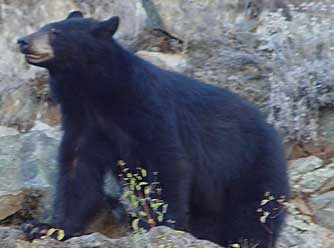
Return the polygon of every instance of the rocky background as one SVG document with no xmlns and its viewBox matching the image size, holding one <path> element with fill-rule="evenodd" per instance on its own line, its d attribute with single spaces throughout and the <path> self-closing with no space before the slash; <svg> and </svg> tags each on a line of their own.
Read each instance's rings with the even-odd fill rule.
<svg viewBox="0 0 334 248">
<path fill-rule="evenodd" d="M 102 20 L 116 14 L 121 17 L 121 26 L 117 36 L 118 41 L 140 56 L 164 68 L 181 72 L 204 81 L 226 87 L 244 96 L 261 108 L 269 120 L 281 133 L 286 145 L 292 193 L 287 224 L 281 237 L 279 247 L 284 248 L 289 247 L 334 248 L 334 36 L 333 1 L 308 0 L 304 2 L 299 0 L 203 0 L 199 1 L 169 0 L 52 0 L 0 0 L 0 181 L 0 225 L 0 247 L 30 247 L 21 240 L 22 236 L 14 227 L 31 218 L 47 221 L 50 216 L 51 198 L 56 172 L 55 157 L 61 134 L 58 108 L 49 95 L 46 71 L 27 65 L 17 50 L 15 39 L 19 36 L 32 32 L 45 23 L 63 19 L 70 10 L 80 9 L 88 16 Z M 218 247 L 213 244 L 203 243 L 186 234 L 177 233 L 165 228 L 158 228 L 143 236 L 111 240 L 99 234 L 93 234 L 61 243 L 48 240 L 42 244 L 46 247 L 104 247 L 142 247 L 132 240 L 145 240 L 154 247 L 160 247 L 161 242 L 170 242 L 177 247 Z M 110 237 L 117 238 L 127 233 L 127 229 L 114 217 L 110 217 L 108 222 L 97 220 L 90 230 L 102 232 Z"/>
</svg>

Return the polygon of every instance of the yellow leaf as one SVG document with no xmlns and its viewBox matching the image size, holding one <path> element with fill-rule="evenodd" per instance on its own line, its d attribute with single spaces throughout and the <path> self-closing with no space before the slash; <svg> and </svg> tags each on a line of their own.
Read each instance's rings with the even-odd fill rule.
<svg viewBox="0 0 334 248">
<path fill-rule="evenodd" d="M 163 205 L 163 203 L 152 203 L 151 201 L 151 207 L 154 212 L 156 212 L 157 211 L 159 207 Z"/>
<path fill-rule="evenodd" d="M 130 202 L 131 206 L 132 206 L 136 208 L 137 207 L 139 202 L 137 198 L 135 197 L 137 196 L 131 195 L 130 196 Z"/>
<path fill-rule="evenodd" d="M 140 211 L 139 214 L 141 216 L 146 217 L 147 215 L 144 211 Z"/>
<path fill-rule="evenodd" d="M 142 177 L 146 177 L 147 175 L 147 171 L 144 169 L 139 170 L 141 171 Z"/>
<path fill-rule="evenodd" d="M 135 178 L 131 178 L 130 181 L 130 185 L 136 185 L 136 179 Z"/>
<path fill-rule="evenodd" d="M 132 227 L 134 231 L 137 231 L 139 228 L 139 219 L 134 219 L 132 222 Z"/>
<path fill-rule="evenodd" d="M 132 193 L 131 191 L 127 191 L 123 192 L 123 193 L 121 197 L 123 199 L 125 199 L 129 197 Z"/>
<path fill-rule="evenodd" d="M 57 235 L 57 240 L 60 241 L 64 239 L 65 235 L 64 230 L 59 229 Z"/>
<path fill-rule="evenodd" d="M 163 214 L 159 215 L 157 218 L 158 222 L 162 222 L 163 220 Z"/>
<path fill-rule="evenodd" d="M 149 184 L 146 182 L 141 182 L 140 181 L 139 186 L 145 186 Z"/>
<path fill-rule="evenodd" d="M 164 204 L 162 208 L 162 213 L 165 213 L 163 214 L 167 213 L 168 205 L 169 204 Z"/>
<path fill-rule="evenodd" d="M 150 186 L 146 186 L 144 189 L 144 193 L 145 195 L 149 195 L 151 192 L 151 187 Z"/>
<path fill-rule="evenodd" d="M 263 199 L 260 204 L 262 206 L 266 205 L 269 201 L 268 199 Z"/>
<path fill-rule="evenodd" d="M 49 236 L 53 235 L 53 234 L 58 230 L 54 228 L 50 228 L 47 232 L 46 235 Z"/>
</svg>

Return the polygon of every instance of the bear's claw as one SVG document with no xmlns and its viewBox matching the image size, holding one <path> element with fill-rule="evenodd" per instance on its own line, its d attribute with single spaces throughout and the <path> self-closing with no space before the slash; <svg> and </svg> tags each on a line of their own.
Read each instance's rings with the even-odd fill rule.
<svg viewBox="0 0 334 248">
<path fill-rule="evenodd" d="M 27 239 L 30 240 L 39 239 L 44 236 L 46 236 L 48 231 L 51 227 L 49 224 L 41 223 L 40 223 L 36 221 L 30 221 L 32 222 L 28 222 L 21 225 L 21 229 L 24 233 Z"/>
</svg>

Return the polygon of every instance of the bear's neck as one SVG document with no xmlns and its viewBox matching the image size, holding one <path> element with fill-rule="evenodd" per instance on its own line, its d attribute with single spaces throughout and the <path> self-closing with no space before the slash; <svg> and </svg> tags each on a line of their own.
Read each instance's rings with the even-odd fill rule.
<svg viewBox="0 0 334 248">
<path fill-rule="evenodd" d="M 141 59 L 122 48 L 118 44 L 114 44 L 110 52 L 104 55 L 99 59 L 102 61 L 92 61 L 90 68 L 84 68 L 76 67 L 70 68 L 66 71 L 50 71 L 50 84 L 54 95 L 59 96 L 58 100 L 63 110 L 69 109 L 79 113 L 86 111 L 88 109 L 99 112 L 105 112 L 104 116 L 108 115 L 114 119 L 121 120 L 123 115 L 136 115 L 137 112 L 145 112 L 148 105 L 152 105 L 156 100 L 156 96 L 152 95 L 148 96 L 147 92 L 154 88 L 159 87 L 156 83 L 154 77 L 155 71 L 159 69 Z"/>
<path fill-rule="evenodd" d="M 81 101 L 85 98 L 97 98 L 101 100 L 105 98 L 112 99 L 123 94 L 130 94 L 129 90 L 130 86 L 133 68 L 133 64 L 131 62 L 131 54 L 120 46 L 114 41 L 110 46 L 103 49 L 99 49 L 94 51 L 89 51 L 80 58 L 78 58 L 78 62 L 73 65 L 49 70 L 50 78 L 50 82 L 54 81 L 58 85 L 51 90 L 60 91 L 63 97 L 60 101 L 60 103 L 64 103 L 70 99 L 73 103 L 74 98 L 78 97 L 77 101 Z"/>
</svg>

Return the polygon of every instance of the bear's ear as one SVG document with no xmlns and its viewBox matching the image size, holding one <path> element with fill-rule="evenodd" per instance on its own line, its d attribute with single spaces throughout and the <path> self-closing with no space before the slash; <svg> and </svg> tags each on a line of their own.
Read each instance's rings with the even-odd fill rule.
<svg viewBox="0 0 334 248">
<path fill-rule="evenodd" d="M 70 12 L 66 19 L 77 18 L 83 18 L 83 16 L 82 12 L 78 11 L 74 11 Z"/>
<path fill-rule="evenodd" d="M 94 36 L 102 38 L 103 37 L 110 37 L 114 35 L 117 30 L 119 25 L 120 19 L 118 16 L 115 16 L 105 21 L 100 22 L 92 29 L 92 33 Z"/>
</svg>

